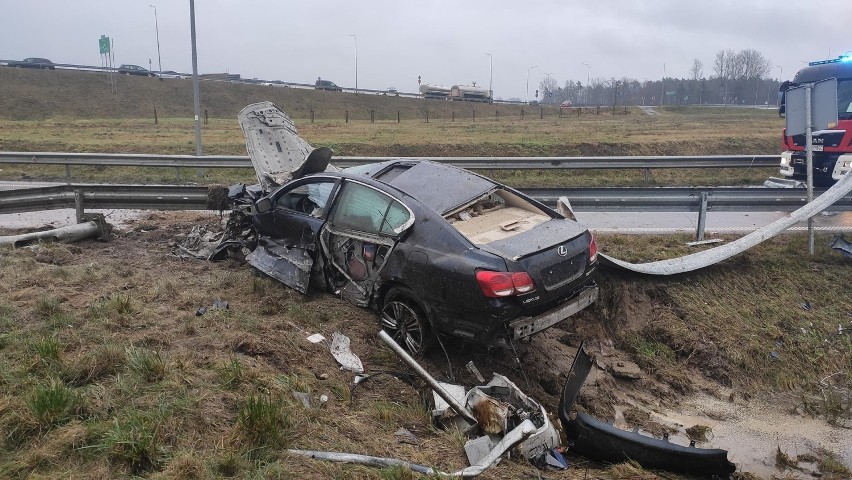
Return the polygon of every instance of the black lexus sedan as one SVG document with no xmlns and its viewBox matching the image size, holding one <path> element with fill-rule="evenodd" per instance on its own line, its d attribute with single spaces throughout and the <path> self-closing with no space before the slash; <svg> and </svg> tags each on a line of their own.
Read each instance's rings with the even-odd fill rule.
<svg viewBox="0 0 852 480">
<path fill-rule="evenodd" d="M 232 186 L 230 199 L 243 205 L 246 222 L 254 232 L 246 261 L 262 272 L 305 294 L 311 285 L 333 292 L 356 305 L 377 309 L 381 327 L 415 355 L 422 354 L 437 334 L 450 335 L 489 345 L 507 345 L 511 340 L 527 337 L 556 324 L 592 304 L 599 294 L 595 281 L 597 249 L 594 237 L 585 227 L 516 190 L 469 171 L 430 161 L 395 160 L 339 170 L 331 165 L 331 151 L 325 147 L 314 149 L 297 135 L 295 127 L 285 113 L 269 102 L 247 106 L 239 117 L 260 185 L 252 187 Z"/>
</svg>

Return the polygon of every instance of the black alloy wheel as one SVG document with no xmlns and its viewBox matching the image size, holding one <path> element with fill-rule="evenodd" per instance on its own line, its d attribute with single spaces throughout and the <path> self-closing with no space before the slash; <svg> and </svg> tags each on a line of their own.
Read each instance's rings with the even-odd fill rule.
<svg viewBox="0 0 852 480">
<path fill-rule="evenodd" d="M 386 296 L 384 304 L 380 314 L 380 326 L 385 331 L 400 345 L 406 349 L 413 357 L 419 357 L 427 350 L 434 338 L 427 316 L 424 310 L 413 297 L 413 294 L 409 291 L 393 287 Z"/>
</svg>

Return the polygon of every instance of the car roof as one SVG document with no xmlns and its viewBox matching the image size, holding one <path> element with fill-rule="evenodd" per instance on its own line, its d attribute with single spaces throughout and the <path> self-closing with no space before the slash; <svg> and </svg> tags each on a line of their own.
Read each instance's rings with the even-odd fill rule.
<svg viewBox="0 0 852 480">
<path fill-rule="evenodd" d="M 445 214 L 486 194 L 498 186 L 493 181 L 463 169 L 431 161 L 404 161 L 392 160 L 387 162 L 348 168 L 342 171 L 345 173 L 365 175 L 393 187 L 417 200 L 438 213 Z"/>
</svg>

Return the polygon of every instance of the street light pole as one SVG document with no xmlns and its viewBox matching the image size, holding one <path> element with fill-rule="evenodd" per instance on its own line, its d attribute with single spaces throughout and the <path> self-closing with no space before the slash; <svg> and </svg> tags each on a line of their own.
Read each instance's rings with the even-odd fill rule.
<svg viewBox="0 0 852 480">
<path fill-rule="evenodd" d="M 196 155 L 199 156 L 203 155 L 200 121 L 200 102 L 199 85 L 197 61 L 196 32 L 194 0 L 190 0 L 191 39 L 192 64 L 193 74 L 193 87 L 194 113 L 195 133 Z M 198 170 L 197 173 L 202 172 L 202 170 Z"/>
<path fill-rule="evenodd" d="M 783 67 L 778 65 L 775 66 L 779 69 L 779 81 L 780 83 L 783 79 Z"/>
<path fill-rule="evenodd" d="M 547 90 L 544 92 L 542 92 L 542 99 L 541 103 L 543 104 L 545 101 L 546 95 L 551 91 L 549 90 L 550 86 L 549 81 L 545 83 L 547 83 Z M 545 73 L 547 81 L 548 80 L 549 80 L 551 75 L 553 75 L 553 73 Z"/>
<path fill-rule="evenodd" d="M 588 94 L 590 85 L 590 65 L 587 63 L 582 63 L 583 65 L 587 67 L 587 81 L 586 88 L 585 93 L 586 91 L 586 104 L 588 104 L 588 100 L 589 96 Z"/>
<path fill-rule="evenodd" d="M 349 36 L 353 37 L 355 42 L 355 92 L 357 95 L 358 91 L 358 57 L 357 40 L 357 36 L 354 34 L 349 34 Z"/>
<path fill-rule="evenodd" d="M 528 68 L 527 74 L 526 89 L 526 102 L 529 103 L 529 75 L 531 70 L 538 67 L 539 66 L 533 66 Z"/>
<path fill-rule="evenodd" d="M 663 76 L 661 80 L 661 91 L 660 106 L 663 106 L 665 97 L 665 75 L 666 71 L 665 62 L 663 64 Z"/>
<path fill-rule="evenodd" d="M 148 4 L 150 5 L 148 6 L 154 9 L 155 17 L 155 27 L 157 46 L 158 55 L 159 73 L 162 74 L 162 65 L 160 51 L 160 46 L 158 28 L 158 21 L 157 10 L 156 6 Z"/>
<path fill-rule="evenodd" d="M 493 103 L 493 58 L 492 54 L 488 53 L 484 53 L 490 57 L 490 66 L 489 89 L 489 97 L 490 103 Z"/>
</svg>

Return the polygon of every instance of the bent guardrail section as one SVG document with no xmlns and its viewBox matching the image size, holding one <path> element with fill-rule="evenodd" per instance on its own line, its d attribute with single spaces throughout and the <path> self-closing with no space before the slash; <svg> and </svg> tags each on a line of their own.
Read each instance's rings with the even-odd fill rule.
<svg viewBox="0 0 852 480">
<path fill-rule="evenodd" d="M 796 224 L 805 221 L 809 218 L 830 207 L 836 202 L 852 192 L 852 174 L 846 174 L 831 188 L 811 202 L 784 217 L 741 238 L 727 244 L 697 253 L 671 259 L 645 263 L 630 263 L 602 254 L 603 261 L 609 264 L 635 272 L 652 275 L 672 275 L 697 270 L 719 262 L 743 252 L 764 241 L 777 235 Z"/>
</svg>

